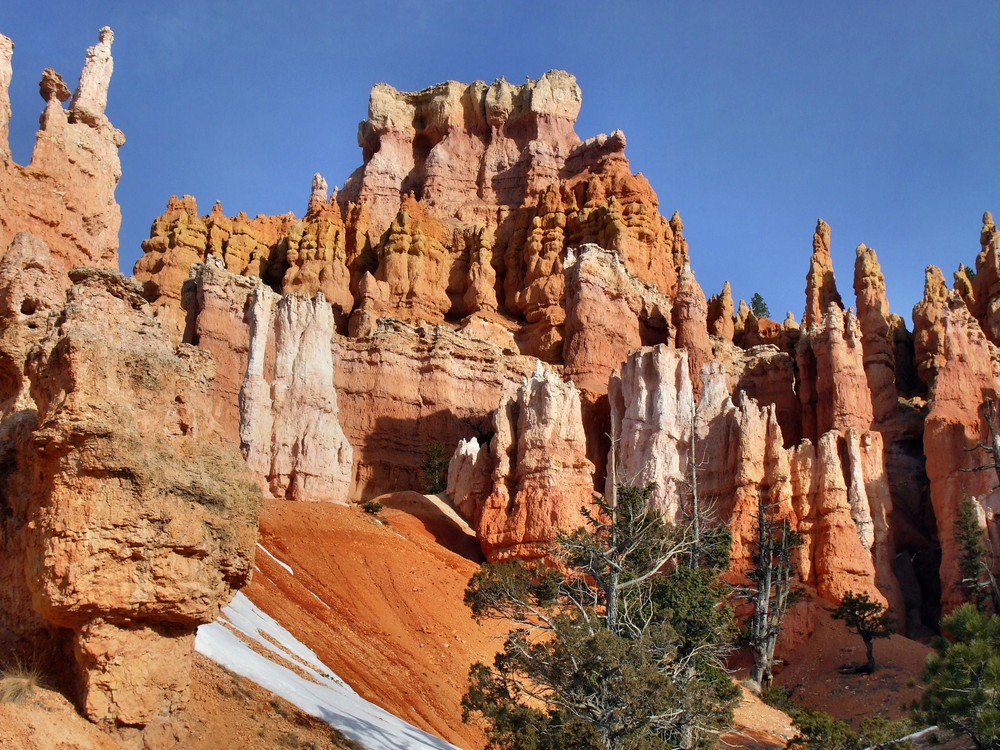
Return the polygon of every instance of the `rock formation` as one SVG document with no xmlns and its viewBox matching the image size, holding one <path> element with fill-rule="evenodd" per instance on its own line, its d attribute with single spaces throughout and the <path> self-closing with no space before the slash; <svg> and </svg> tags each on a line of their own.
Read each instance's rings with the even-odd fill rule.
<svg viewBox="0 0 1000 750">
<path fill-rule="evenodd" d="M 574 77 L 562 71 L 552 71 L 519 87 L 501 79 L 489 85 L 479 81 L 468 86 L 452 81 L 413 93 L 400 92 L 387 84 L 378 84 L 372 88 L 367 119 L 359 127 L 358 142 L 364 153 L 364 164 L 343 186 L 342 197 L 369 205 L 374 236 L 382 235 L 399 209 L 399 195 L 413 192 L 442 214 L 473 220 L 491 205 L 519 205 L 525 195 L 553 181 L 579 139 L 573 128 L 583 98 Z"/>
<path fill-rule="evenodd" d="M 609 473 L 605 492 L 606 496 L 611 490 L 610 482 L 618 481 L 641 487 L 651 483 L 656 484 L 650 502 L 675 524 L 682 520 L 682 507 L 689 499 L 691 437 L 695 416 L 695 406 L 687 352 L 660 345 L 635 351 L 622 366 L 620 375 L 612 379 L 610 395 L 612 433 L 614 442 L 614 474 Z"/>
<path fill-rule="evenodd" d="M 484 449 L 477 438 L 461 439 L 449 462 L 447 477 L 447 494 L 456 509 L 474 524 L 478 523 L 483 505 L 491 490 L 491 480 L 492 470 L 489 451 Z"/>
<path fill-rule="evenodd" d="M 349 500 L 353 466 L 353 450 L 340 425 L 334 378 L 333 338 L 335 333 L 333 311 L 321 292 L 313 299 L 293 294 L 279 297 L 260 283 L 254 291 L 249 310 L 250 343 L 245 377 L 239 396 L 241 441 L 248 466 L 262 478 L 265 489 L 274 497 L 296 500 L 328 501 L 345 503 Z"/>
<path fill-rule="evenodd" d="M 534 375 L 524 379 L 516 393 L 506 396 L 496 412 L 494 437 L 491 448 L 495 466 L 492 478 L 493 490 L 484 503 L 476 530 L 484 552 L 489 560 L 543 556 L 560 531 L 571 530 L 586 525 L 580 509 L 591 504 L 594 466 L 587 458 L 579 392 L 572 383 L 563 381 L 553 372 L 539 363 Z"/>
<path fill-rule="evenodd" d="M 51 248 L 52 266 L 33 240 L 20 237 L 0 278 L 0 367 L 6 416 L 0 439 L 51 460 L 56 505 L 70 482 L 57 434 L 84 407 L 45 395 L 64 371 L 75 378 L 84 359 L 73 359 L 74 328 L 104 294 L 129 310 L 131 328 L 147 337 L 130 365 L 121 391 L 150 410 L 136 419 L 181 425 L 156 450 L 192 450 L 184 440 L 241 441 L 249 464 L 272 497 L 347 501 L 389 490 L 420 489 L 419 466 L 433 442 L 452 452 L 448 496 L 473 524 L 490 559 L 541 555 L 559 530 L 581 524 L 580 507 L 609 480 L 656 481 L 656 505 L 679 520 L 692 465 L 734 536 L 734 578 L 745 573 L 758 501 L 763 497 L 807 536 L 797 561 L 800 579 L 832 602 L 850 590 L 868 591 L 900 611 L 921 596 L 935 597 L 936 571 L 902 597 L 892 570 L 895 548 L 907 559 L 942 548 L 941 582 L 954 584 L 953 518 L 963 492 L 977 497 L 992 535 L 997 498 L 965 473 L 984 428 L 978 406 L 995 392 L 1000 363 L 1000 236 L 990 215 L 984 216 L 975 275 L 961 268 L 951 292 L 939 270 L 929 271 L 925 297 L 914 312 L 914 337 L 890 311 L 875 251 L 859 245 L 854 276 L 857 314 L 846 309 L 835 284 L 829 225 L 819 219 L 813 238 L 802 322 L 758 319 L 726 283 L 720 295 L 706 301 L 679 212 L 666 219 L 647 180 L 631 171 L 621 131 L 582 140 L 573 129 L 583 98 L 573 76 L 556 70 L 524 85 L 450 82 L 412 93 L 376 84 L 358 136 L 362 163 L 339 191 L 315 174 L 303 216 L 226 216 L 218 204 L 201 216 L 192 197 L 174 198 L 154 223 L 135 271 L 148 310 L 125 282 L 101 275 L 79 276 L 65 319 L 58 323 L 69 266 L 115 264 L 117 149 L 123 140 L 105 116 L 112 36 L 103 30 L 67 109 L 68 89 L 55 71 L 44 71 L 39 89 L 47 104 L 31 166 L 13 165 L 7 143 L 12 44 L 0 37 L 0 247 L 20 231 L 32 231 Z M 32 609 L 30 592 L 20 583 L 1 603 L 25 613 L 28 631 L 56 625 L 74 630 L 85 673 L 116 675 L 99 654 L 143 641 L 122 641 L 123 608 L 101 621 L 62 614 L 66 606 Z M 149 395 L 138 363 L 187 374 L 197 395 Z M 27 546 L 0 573 L 0 583 L 25 581 Z M 112 478 L 138 498 L 161 479 L 129 475 Z M 216 605 L 186 611 L 162 616 L 171 627 L 187 627 Z M 93 715 L 135 715 L 93 697 Z M 84 473 L 87 497 L 116 494 Z M 136 431 L 118 411 L 111 411 L 116 431 Z M 613 475 L 607 470 L 611 433 L 618 439 Z M 28 440 L 37 416 L 53 428 Z M 83 434 L 101 446 L 118 438 Z M 91 696 L 107 694 L 96 675 Z M 110 381 L 98 379 L 100 404 Z M 212 379 L 207 351 L 219 368 Z"/>
<path fill-rule="evenodd" d="M 813 252 L 807 277 L 806 296 L 806 305 L 802 325 L 805 329 L 821 321 L 832 303 L 843 309 L 842 299 L 837 291 L 830 251 L 831 226 L 819 218 L 813 239 Z"/>
<path fill-rule="evenodd" d="M 654 482 L 653 502 L 675 523 L 687 522 L 691 513 L 695 472 L 700 501 L 715 514 L 715 523 L 726 523 L 733 533 L 733 573 L 738 576 L 749 569 L 760 500 L 805 533 L 806 544 L 796 559 L 800 579 L 829 601 L 836 602 L 848 591 L 864 591 L 898 609 L 904 605 L 892 569 L 895 552 L 888 528 L 892 507 L 884 466 L 881 436 L 848 428 L 825 431 L 817 446 L 808 441 L 786 450 L 774 406 L 762 407 L 739 390 L 734 400 L 729 397 L 724 367 L 715 361 L 702 368 L 703 394 L 695 406 L 686 352 L 661 346 L 637 350 L 623 366 L 611 390 L 612 426 L 617 441 L 615 476 L 607 481 L 623 481 L 639 486 Z"/>
<path fill-rule="evenodd" d="M 120 211 L 113 194 L 122 173 L 117 151 L 125 142 L 123 134 L 112 126 L 104 113 L 113 64 L 110 50 L 114 34 L 106 27 L 100 31 L 98 44 L 89 49 L 80 82 L 68 109 L 61 104 L 65 99 L 59 74 L 46 70 L 40 88 L 45 104 L 30 164 L 23 167 L 12 161 L 8 138 L 11 110 L 8 89 L 11 79 L 12 41 L 0 34 L 0 206 L 0 248 L 7 249 L 17 232 L 26 231 L 45 242 L 54 257 L 64 270 L 85 265 L 112 268 L 117 267 L 118 232 L 121 221 Z"/>
<path fill-rule="evenodd" d="M 857 247 L 854 280 L 854 285 L 857 301 L 857 316 L 862 335 L 862 346 L 864 354 L 864 368 L 872 400 L 874 419 L 878 424 L 891 418 L 896 412 L 898 393 L 896 387 L 895 332 L 903 327 L 902 319 L 890 313 L 885 290 L 885 281 L 874 250 L 862 244 Z"/>
<path fill-rule="evenodd" d="M 989 438 L 982 410 L 984 400 L 997 398 L 997 349 L 987 338 L 957 292 L 943 289 L 943 277 L 938 269 L 929 267 L 924 298 L 914 309 L 918 355 L 924 376 L 932 378 L 929 409 L 924 427 L 923 444 L 932 503 L 937 521 L 941 552 L 942 607 L 947 611 L 961 603 L 959 551 L 955 538 L 955 525 L 963 498 L 970 497 L 981 506 L 991 536 L 998 536 L 994 515 L 1000 507 L 995 471 L 969 471 L 991 462 L 990 456 L 975 447 Z"/>
<path fill-rule="evenodd" d="M 221 439 L 212 417 L 209 389 L 215 365 L 206 351 L 186 345 L 175 348 L 154 321 L 138 287 L 114 271 L 75 270 L 68 294 L 55 261 L 40 242 L 21 234 L 0 267 L 7 407 L 1 428 L 9 469 L 3 480 L 5 580 L 10 587 L 0 610 L 0 619 L 23 648 L 71 649 L 83 712 L 96 721 L 138 726 L 186 701 L 195 627 L 214 618 L 237 589 L 248 581 L 253 561 L 259 496 L 235 447 Z M 10 367 L 34 341 L 22 373 Z"/>
</svg>

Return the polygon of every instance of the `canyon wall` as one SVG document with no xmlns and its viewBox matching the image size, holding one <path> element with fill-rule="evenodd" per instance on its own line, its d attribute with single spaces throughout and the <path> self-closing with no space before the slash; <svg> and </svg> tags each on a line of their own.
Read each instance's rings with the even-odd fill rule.
<svg viewBox="0 0 1000 750">
<path fill-rule="evenodd" d="M 171 335 L 209 350 L 228 367 L 214 383 L 217 419 L 229 436 L 242 435 L 244 452 L 267 491 L 286 498 L 356 500 L 389 489 L 422 489 L 422 459 L 434 443 L 453 453 L 449 496 L 476 527 L 488 556 L 533 555 L 564 526 L 579 522 L 577 505 L 605 488 L 611 434 L 632 442 L 617 476 L 656 481 L 656 504 L 675 520 L 684 501 L 691 439 L 704 441 L 704 483 L 720 500 L 720 520 L 733 528 L 738 562 L 751 545 L 749 515 L 761 493 L 777 498 L 807 537 L 799 573 L 820 595 L 834 602 L 848 590 L 867 590 L 919 626 L 933 620 L 940 595 L 936 554 L 951 566 L 955 553 L 940 541 L 949 521 L 938 521 L 924 458 L 930 332 L 910 334 L 899 316 L 891 314 L 875 250 L 858 246 L 854 271 L 855 308 L 848 309 L 837 287 L 831 252 L 831 226 L 818 220 L 807 270 L 803 321 L 758 319 L 745 302 L 735 305 L 731 284 L 709 300 L 698 283 L 680 214 L 665 218 L 647 181 L 630 170 L 622 132 L 582 140 L 573 130 L 582 95 L 572 76 L 556 71 L 523 85 L 450 82 L 409 94 L 379 83 L 359 132 L 363 164 L 336 190 L 314 175 L 303 216 L 226 217 L 219 206 L 200 216 L 192 198 L 173 199 L 154 224 L 135 272 L 150 303 Z M 296 420 L 282 439 L 248 426 L 236 395 L 273 420 L 284 392 L 275 374 L 276 337 L 253 322 L 270 293 L 307 295 L 329 307 L 314 355 L 323 381 L 312 392 L 322 403 L 336 403 L 336 426 Z M 337 492 L 288 492 L 294 468 L 273 469 L 275 449 L 302 458 L 320 431 L 331 435 L 323 466 L 338 466 Z M 532 412 L 547 401 L 521 392 L 538 367 L 577 393 L 572 425 L 546 425 L 557 411 Z M 648 358 L 678 357 L 670 374 L 651 386 Z M 567 487 L 550 502 L 539 487 Z M 989 263 L 991 239 L 984 239 L 981 264 Z M 241 381 L 249 363 L 257 386 Z M 968 299 L 990 293 L 970 286 Z M 566 466 L 581 472 L 570 484 Z"/>
</svg>

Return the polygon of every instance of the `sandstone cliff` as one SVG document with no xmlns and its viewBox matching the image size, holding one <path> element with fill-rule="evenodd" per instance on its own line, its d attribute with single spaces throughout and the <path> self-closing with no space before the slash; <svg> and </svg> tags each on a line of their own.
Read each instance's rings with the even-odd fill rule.
<svg viewBox="0 0 1000 750">
<path fill-rule="evenodd" d="M 321 292 L 311 299 L 295 294 L 279 297 L 261 284 L 254 291 L 249 310 L 250 344 L 245 378 L 240 393 L 240 434 L 247 465 L 263 479 L 265 488 L 272 496 L 297 500 L 321 500 L 347 503 L 350 491 L 353 465 L 353 451 L 340 425 L 334 379 L 335 364 L 333 355 L 334 319 L 332 309 Z M 266 362 L 269 352 L 274 362 Z"/>
<path fill-rule="evenodd" d="M 513 557 L 531 558 L 543 555 L 552 545 L 558 532 L 572 530 L 587 525 L 580 509 L 591 505 L 594 467 L 587 458 L 579 390 L 539 363 L 535 373 L 523 380 L 516 393 L 505 397 L 496 412 L 492 451 L 494 460 L 493 489 L 478 513 L 477 535 L 489 560 L 501 560 Z"/>
</svg>

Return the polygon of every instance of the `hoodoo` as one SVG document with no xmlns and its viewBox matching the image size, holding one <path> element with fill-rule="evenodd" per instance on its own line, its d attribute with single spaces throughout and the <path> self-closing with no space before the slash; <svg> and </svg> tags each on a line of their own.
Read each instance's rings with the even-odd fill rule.
<svg viewBox="0 0 1000 750">
<path fill-rule="evenodd" d="M 931 265 L 911 333 L 891 309 L 877 253 L 862 243 L 855 252 L 853 307 L 836 289 L 829 223 L 819 219 L 802 265 L 806 281 L 803 320 L 776 321 L 738 299 L 730 282 L 708 299 L 696 278 L 701 248 L 687 241 L 679 212 L 666 217 L 648 180 L 630 166 L 622 131 L 582 139 L 575 130 L 584 95 L 572 74 L 553 70 L 523 84 L 450 81 L 412 93 L 376 83 L 358 133 L 361 165 L 332 191 L 322 174 L 312 177 L 302 214 L 227 216 L 218 202 L 202 215 L 193 196 L 169 197 L 129 278 L 117 273 L 119 150 L 125 139 L 106 117 L 114 34 L 103 28 L 72 94 L 58 73 L 46 68 L 39 86 L 45 105 L 30 164 L 14 163 L 8 141 L 13 44 L 0 35 L 0 510 L 0 646 L 14 653 L 50 653 L 52 665 L 66 664 L 81 712 L 104 725 L 141 728 L 181 710 L 188 696 L 195 629 L 214 620 L 252 576 L 261 503 L 292 510 L 317 500 L 331 519 L 347 505 L 395 492 L 426 514 L 452 503 L 446 534 L 437 515 L 425 526 L 464 554 L 463 564 L 549 557 L 559 536 L 587 524 L 598 492 L 610 496 L 617 482 L 651 488 L 648 503 L 671 524 L 691 517 L 696 497 L 705 498 L 706 521 L 732 532 L 730 580 L 745 584 L 751 572 L 763 506 L 803 537 L 792 558 L 809 630 L 822 606 L 858 593 L 889 609 L 905 633 L 924 634 L 963 599 L 956 521 L 963 499 L 970 498 L 990 540 L 1000 545 L 1000 494 L 980 445 L 990 437 L 1000 382 L 1000 232 L 986 213 L 974 272 L 962 265 L 950 290 L 942 272 Z"/>
</svg>

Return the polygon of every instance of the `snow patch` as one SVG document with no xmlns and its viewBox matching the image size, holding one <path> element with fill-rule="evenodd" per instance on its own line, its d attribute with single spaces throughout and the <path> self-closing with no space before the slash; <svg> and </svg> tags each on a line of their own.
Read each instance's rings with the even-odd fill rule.
<svg viewBox="0 0 1000 750">
<path fill-rule="evenodd" d="M 275 556 L 261 544 L 258 542 L 256 546 L 271 558 L 271 559 L 284 569 L 291 575 L 294 576 L 294 571 L 289 565 L 284 562 L 280 560 Z"/>
<path fill-rule="evenodd" d="M 196 651 L 283 698 L 307 713 L 321 719 L 371 750 L 459 750 L 455 746 L 417 728 L 362 698 L 326 667 L 313 651 L 300 642 L 286 629 L 259 608 L 242 593 L 237 593 L 230 605 L 224 608 L 218 621 L 197 628 Z M 251 639 L 265 651 L 295 664 L 307 677 L 272 661 L 255 651 L 238 637 L 237 632 Z"/>
</svg>

